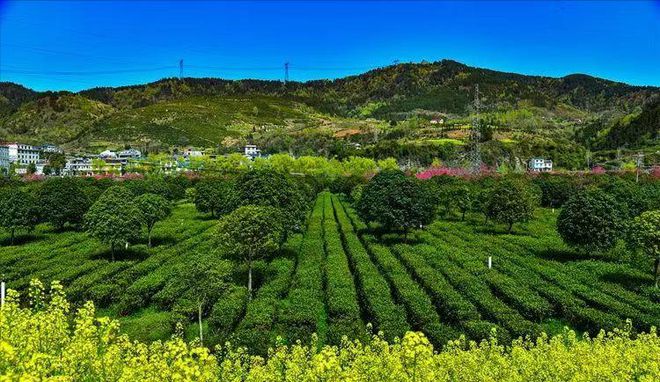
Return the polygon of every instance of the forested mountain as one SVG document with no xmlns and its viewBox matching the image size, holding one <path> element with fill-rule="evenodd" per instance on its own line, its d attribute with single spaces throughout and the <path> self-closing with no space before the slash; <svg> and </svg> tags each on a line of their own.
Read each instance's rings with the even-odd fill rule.
<svg viewBox="0 0 660 382">
<path fill-rule="evenodd" d="M 349 140 L 366 145 L 378 145 L 383 138 L 395 140 L 394 144 L 417 145 L 448 139 L 460 144 L 467 137 L 463 130 L 470 125 L 475 113 L 474 102 L 477 84 L 479 88 L 480 115 L 487 125 L 489 140 L 511 144 L 525 139 L 520 134 L 546 139 L 568 140 L 572 144 L 593 150 L 650 148 L 657 145 L 659 88 L 633 86 L 580 74 L 557 78 L 521 75 L 471 67 L 449 60 L 431 63 L 399 64 L 340 79 L 283 83 L 279 81 L 247 80 L 234 81 L 211 78 L 164 79 L 150 84 L 111 88 L 96 88 L 78 92 L 36 92 L 13 83 L 0 83 L 0 139 L 19 139 L 34 142 L 50 141 L 74 148 L 85 148 L 110 144 L 156 145 L 160 148 L 173 145 L 228 146 L 252 139 L 276 152 L 294 143 L 328 155 L 340 155 L 344 151 L 328 147 Z"/>
</svg>

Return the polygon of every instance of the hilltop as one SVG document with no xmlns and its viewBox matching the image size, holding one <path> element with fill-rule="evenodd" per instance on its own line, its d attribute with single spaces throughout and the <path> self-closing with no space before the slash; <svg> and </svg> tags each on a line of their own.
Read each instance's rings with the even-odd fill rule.
<svg viewBox="0 0 660 382">
<path fill-rule="evenodd" d="M 269 151 L 291 151 L 298 154 L 315 153 L 338 156 L 348 155 L 358 142 L 365 153 L 378 157 L 393 152 L 420 162 L 428 162 L 428 158 L 458 159 L 474 114 L 475 89 L 478 84 L 487 158 L 523 157 L 529 154 L 560 155 L 568 167 L 574 167 L 587 149 L 603 152 L 607 160 L 610 151 L 618 148 L 653 151 L 657 149 L 659 88 L 634 86 L 580 74 L 556 78 L 516 74 L 471 67 L 451 60 L 430 63 L 398 64 L 339 79 L 283 83 L 279 81 L 251 80 L 232 81 L 213 78 L 169 78 L 147 84 L 113 88 L 95 88 L 78 92 L 36 92 L 13 83 L 0 83 L 0 139 L 59 143 L 70 149 L 85 149 L 115 145 L 137 145 L 155 150 L 178 145 L 195 145 L 230 150 L 248 140 L 255 141 Z"/>
</svg>

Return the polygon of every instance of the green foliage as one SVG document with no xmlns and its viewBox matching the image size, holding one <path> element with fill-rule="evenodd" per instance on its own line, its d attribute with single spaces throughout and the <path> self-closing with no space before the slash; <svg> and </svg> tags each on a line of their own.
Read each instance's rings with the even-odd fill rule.
<svg viewBox="0 0 660 382">
<path fill-rule="evenodd" d="M 139 196 L 134 199 L 135 206 L 139 212 L 139 220 L 144 225 L 147 230 L 148 240 L 148 246 L 152 247 L 152 231 L 155 224 L 159 221 L 170 215 L 172 207 L 169 201 L 163 197 L 159 195 L 148 193 Z"/>
<path fill-rule="evenodd" d="M 15 231 L 20 230 L 32 230 L 37 223 L 37 218 L 38 214 L 34 197 L 29 193 L 24 191 L 17 187 L 7 187 L 0 190 L 0 227 L 2 227 L 10 232 L 10 244 L 14 245 Z"/>
<path fill-rule="evenodd" d="M 50 178 L 41 184 L 37 192 L 36 196 L 39 213 L 42 220 L 48 222 L 58 229 L 62 229 L 67 223 L 71 225 L 77 226 L 82 223 L 84 214 L 86 213 L 91 204 L 89 198 L 85 192 L 84 186 L 80 180 L 75 178 Z"/>
<path fill-rule="evenodd" d="M 612 197 L 597 189 L 583 190 L 573 195 L 565 204 L 557 219 L 557 229 L 563 240 L 570 245 L 585 250 L 604 251 L 613 248 L 621 235 L 622 223 L 624 215 L 621 205 Z"/>
<path fill-rule="evenodd" d="M 249 205 L 268 206 L 281 209 L 283 214 L 283 223 L 287 232 L 297 232 L 302 230 L 308 205 L 307 195 L 301 188 L 288 174 L 282 173 L 272 170 L 252 170 L 240 175 L 236 181 L 236 189 L 238 201 L 238 205 L 243 206 Z"/>
<path fill-rule="evenodd" d="M 564 204 L 576 190 L 576 185 L 574 180 L 570 176 L 547 174 L 541 174 L 532 181 L 541 189 L 541 206 L 545 207 L 558 208 Z"/>
<path fill-rule="evenodd" d="M 195 188 L 194 201 L 195 205 L 200 212 L 211 213 L 212 217 L 225 215 L 237 207 L 237 193 L 235 189 L 235 185 L 231 182 L 220 179 L 203 179 L 196 184 Z"/>
<path fill-rule="evenodd" d="M 434 213 L 433 202 L 428 192 L 421 185 L 417 179 L 405 176 L 401 171 L 387 171 L 379 172 L 365 187 L 357 206 L 360 216 L 365 220 L 382 224 L 386 230 L 401 229 L 406 232 L 413 228 L 418 228 L 429 223 L 432 219 Z"/>
<path fill-rule="evenodd" d="M 638 216 L 633 219 L 628 228 L 627 241 L 631 247 L 640 249 L 649 257 L 653 260 L 653 269 L 655 276 L 655 287 L 658 288 L 660 283 L 660 211 L 647 211 Z"/>
<path fill-rule="evenodd" d="M 650 204 L 653 203 L 653 197 L 648 193 L 649 189 L 640 186 L 633 181 L 627 180 L 617 176 L 607 176 L 600 180 L 600 188 L 613 197 L 620 207 L 623 215 L 627 218 L 632 218 L 637 216 L 650 208 Z"/>
<path fill-rule="evenodd" d="M 132 194 L 126 188 L 119 186 L 113 186 L 104 192 L 94 204 L 90 208 L 84 216 L 85 229 L 89 235 L 94 237 L 111 247 L 112 260 L 114 261 L 115 249 L 135 239 L 139 236 L 140 226 L 140 212 L 136 207 L 132 200 Z"/>
<path fill-rule="evenodd" d="M 489 194 L 486 209 L 486 215 L 497 222 L 507 224 L 509 234 L 512 230 L 513 224 L 517 222 L 525 222 L 532 218 L 534 211 L 538 204 L 538 195 L 532 187 L 530 183 L 521 178 L 508 177 L 498 182 Z"/>
<path fill-rule="evenodd" d="M 254 261 L 267 256 L 278 250 L 283 241 L 285 231 L 282 222 L 281 210 L 273 207 L 248 205 L 240 207 L 221 219 L 218 226 L 217 242 L 223 253 L 246 262 L 249 269 L 248 292 L 252 295 L 252 266 Z"/>
</svg>

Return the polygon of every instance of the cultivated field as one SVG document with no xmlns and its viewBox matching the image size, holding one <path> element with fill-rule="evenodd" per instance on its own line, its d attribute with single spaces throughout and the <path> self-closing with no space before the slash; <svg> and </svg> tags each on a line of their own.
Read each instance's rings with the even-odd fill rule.
<svg viewBox="0 0 660 382">
<path fill-rule="evenodd" d="M 178 204 L 170 217 L 155 226 L 153 249 L 143 244 L 134 245 L 114 262 L 108 261 L 107 247 L 79 231 L 55 232 L 43 225 L 17 246 L 0 245 L 0 272 L 11 288 L 26 290 L 31 279 L 61 280 L 73 302 L 91 299 L 101 308 L 100 313 L 122 318 L 122 330 L 141 340 L 168 338 L 174 331 L 176 322 L 183 319 L 188 338 L 197 336 L 196 315 L 179 314 L 197 296 L 191 295 L 200 281 L 186 271 L 196 264 L 229 263 L 231 278 L 218 299 L 205 303 L 203 324 L 207 341 L 218 343 L 229 340 L 263 354 L 278 336 L 287 341 L 301 339 L 307 343 L 316 332 L 321 343 L 339 344 L 342 337 L 365 338 L 369 322 L 375 331 L 383 331 L 386 338 L 401 336 L 410 329 L 423 331 L 436 346 L 464 334 L 470 339 L 482 339 L 494 332 L 502 340 L 520 336 L 560 332 L 564 326 L 590 332 L 622 326 L 629 317 L 635 329 L 647 331 L 651 325 L 660 326 L 660 306 L 650 299 L 651 275 L 624 264 L 574 252 L 564 245 L 554 229 L 557 212 L 540 208 L 531 222 L 524 224 L 511 236 L 483 223 L 483 216 L 468 216 L 464 223 L 457 219 L 439 220 L 405 240 L 398 236 L 374 237 L 344 199 L 323 191 L 310 212 L 305 233 L 291 236 L 277 257 L 256 264 L 256 293 L 248 301 L 245 267 L 228 262 L 215 250 L 214 235 L 216 222 L 197 212 L 192 204 Z M 492 270 L 486 266 L 489 255 L 493 260 Z"/>
</svg>

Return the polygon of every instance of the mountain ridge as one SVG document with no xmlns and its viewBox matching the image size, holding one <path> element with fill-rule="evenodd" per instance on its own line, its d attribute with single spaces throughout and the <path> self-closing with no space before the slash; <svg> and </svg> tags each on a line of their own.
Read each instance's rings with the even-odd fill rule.
<svg viewBox="0 0 660 382">
<path fill-rule="evenodd" d="M 304 132 L 314 135 L 331 135 L 340 130 L 351 130 L 349 137 L 417 118 L 425 120 L 438 119 L 461 122 L 474 113 L 475 90 L 478 84 L 482 112 L 501 132 L 534 130 L 543 133 L 561 131 L 562 137 L 569 137 L 567 127 L 580 128 L 585 122 L 599 122 L 580 143 L 573 137 L 568 138 L 579 145 L 588 142 L 621 142 L 621 133 L 614 139 L 597 138 L 622 120 L 631 120 L 653 106 L 660 96 L 660 87 L 631 85 L 578 73 L 559 77 L 533 76 L 472 67 L 449 59 L 435 62 L 405 63 L 372 69 L 364 73 L 331 80 L 312 80 L 303 82 L 249 79 L 231 80 L 216 78 L 166 78 L 149 83 L 115 87 L 96 87 L 77 92 L 59 91 L 38 92 L 14 83 L 0 83 L 0 139 L 46 140 L 78 148 L 115 143 L 129 144 L 155 142 L 163 146 L 191 143 L 203 145 L 213 141 L 222 146 L 226 139 L 248 140 L 265 134 L 294 135 Z M 647 140 L 630 140 L 631 145 L 645 145 L 656 138 L 651 134 Z M 656 121 L 645 114 L 643 121 Z"/>
</svg>

